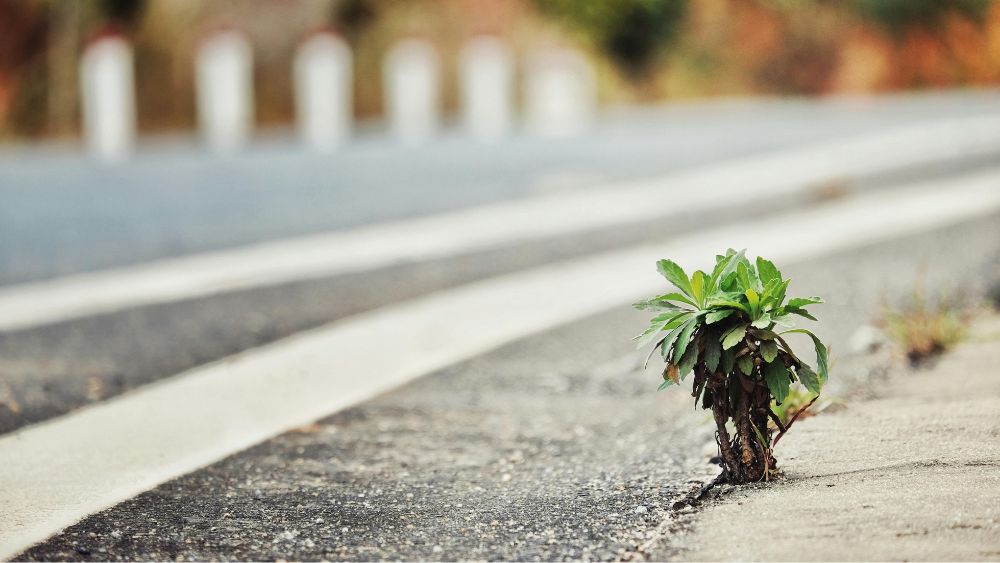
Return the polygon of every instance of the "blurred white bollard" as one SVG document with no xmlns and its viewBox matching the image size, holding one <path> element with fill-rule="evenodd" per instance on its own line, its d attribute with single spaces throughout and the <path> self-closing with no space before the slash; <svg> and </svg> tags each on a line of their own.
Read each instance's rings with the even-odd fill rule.
<svg viewBox="0 0 1000 563">
<path fill-rule="evenodd" d="M 573 50 L 562 48 L 552 48 L 533 54 L 527 69 L 525 98 L 528 130 L 534 134 L 546 137 L 567 137 L 579 134 L 590 126 L 596 109 L 596 78 L 593 68 L 583 55 Z"/>
<path fill-rule="evenodd" d="M 509 48 L 499 38 L 487 36 L 471 39 L 463 48 L 460 57 L 460 73 L 463 121 L 466 131 L 477 140 L 493 140 L 507 135 L 512 128 L 513 116 L 513 94 L 514 60 Z"/>
<path fill-rule="evenodd" d="M 98 39 L 86 48 L 80 63 L 80 78 L 83 133 L 87 150 L 100 158 L 114 160 L 125 158 L 132 150 L 136 133 L 136 110 L 134 84 L 133 55 L 131 48 L 125 39 L 119 36 L 108 35 Z"/>
<path fill-rule="evenodd" d="M 349 136 L 353 118 L 352 56 L 348 46 L 340 37 L 331 32 L 321 32 L 311 35 L 298 49 L 294 64 L 295 98 L 299 133 L 304 142 L 317 149 L 330 150 Z"/>
<path fill-rule="evenodd" d="M 198 120 L 201 134 L 208 145 L 215 150 L 230 151 L 240 148 L 246 143 L 252 129 L 253 119 L 252 49 L 244 35 L 234 30 L 225 30 L 212 33 L 200 45 L 196 58 L 196 87 Z"/>
<path fill-rule="evenodd" d="M 408 39 L 399 42 L 387 55 L 383 69 L 384 97 L 392 134 L 405 143 L 417 143 L 427 140 L 437 132 L 440 112 L 440 63 L 436 51 L 428 41 L 415 39 Z"/>
</svg>

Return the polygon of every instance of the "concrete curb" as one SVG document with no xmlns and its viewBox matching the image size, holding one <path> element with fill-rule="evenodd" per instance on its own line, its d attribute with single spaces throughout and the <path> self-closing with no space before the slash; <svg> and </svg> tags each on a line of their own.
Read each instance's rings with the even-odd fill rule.
<svg viewBox="0 0 1000 563">
<path fill-rule="evenodd" d="M 996 405 L 1000 395 L 1000 379 L 995 368 L 1000 362 L 1000 318 L 995 316 L 980 320 L 969 333 L 974 336 L 928 369 L 909 370 L 874 385 L 880 398 L 850 405 L 843 411 L 802 421 L 776 451 L 786 479 L 766 485 L 737 487 L 719 495 L 689 522 L 695 530 L 674 541 L 684 547 L 684 560 L 996 560 L 1000 555 L 1000 415 Z"/>
</svg>

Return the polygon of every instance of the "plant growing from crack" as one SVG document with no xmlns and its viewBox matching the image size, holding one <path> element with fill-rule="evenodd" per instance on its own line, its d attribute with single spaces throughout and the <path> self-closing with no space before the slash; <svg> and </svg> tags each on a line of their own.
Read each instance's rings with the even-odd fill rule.
<svg viewBox="0 0 1000 563">
<path fill-rule="evenodd" d="M 671 260 L 658 260 L 656 269 L 680 291 L 666 293 L 635 304 L 636 308 L 655 312 L 649 327 L 636 338 L 640 348 L 655 342 L 646 361 L 658 350 L 665 362 L 661 390 L 679 384 L 692 372 L 694 403 L 712 411 L 717 428 L 716 438 L 723 467 L 722 479 L 733 484 L 770 480 L 777 469 L 772 448 L 794 421 L 784 424 L 771 408 L 771 400 L 780 405 L 788 396 L 790 384 L 798 379 L 811 393 L 819 394 L 828 377 L 828 348 L 809 330 L 791 327 L 792 315 L 816 320 L 805 308 L 810 305 L 823 302 L 820 297 L 785 298 L 789 283 L 771 261 L 758 257 L 754 265 L 742 252 L 730 250 L 724 255 L 717 255 L 712 273 L 696 271 L 689 277 L 682 268 Z M 812 339 L 816 355 L 816 369 L 801 360 L 784 338 L 791 333 L 803 333 Z M 769 428 L 768 420 L 774 421 L 777 434 Z"/>
</svg>

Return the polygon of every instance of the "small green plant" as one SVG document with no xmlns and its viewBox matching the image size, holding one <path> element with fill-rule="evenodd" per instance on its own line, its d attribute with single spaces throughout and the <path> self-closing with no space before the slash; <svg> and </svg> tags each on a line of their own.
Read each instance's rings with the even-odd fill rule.
<svg viewBox="0 0 1000 563">
<path fill-rule="evenodd" d="M 733 484 L 770 480 L 777 468 L 772 452 L 773 444 L 788 428 L 771 408 L 772 400 L 779 405 L 786 401 L 791 383 L 798 380 L 810 392 L 818 395 L 828 377 L 828 349 L 809 329 L 790 328 L 792 315 L 816 320 L 805 308 L 810 305 L 824 302 L 818 297 L 785 299 L 789 283 L 771 261 L 758 257 L 755 265 L 746 258 L 745 251 L 730 250 L 724 255 L 717 255 L 712 273 L 697 271 L 689 277 L 682 268 L 671 260 L 658 260 L 656 269 L 680 291 L 666 293 L 635 304 L 636 308 L 655 312 L 649 327 L 636 338 L 640 348 L 655 342 L 648 358 L 658 350 L 665 362 L 661 390 L 681 383 L 689 374 L 694 373 L 693 390 L 696 405 L 712 410 L 717 429 L 716 438 L 724 469 L 722 479 Z M 803 333 L 812 339 L 816 354 L 816 370 L 800 359 L 783 337 L 790 333 Z M 769 421 L 774 422 L 777 430 L 770 429 Z"/>
<path fill-rule="evenodd" d="M 900 347 L 912 365 L 919 365 L 951 348 L 964 338 L 969 321 L 969 315 L 951 300 L 942 297 L 932 306 L 925 297 L 922 288 L 918 286 L 908 303 L 898 308 L 892 308 L 883 304 L 882 325 L 888 334 Z"/>
</svg>

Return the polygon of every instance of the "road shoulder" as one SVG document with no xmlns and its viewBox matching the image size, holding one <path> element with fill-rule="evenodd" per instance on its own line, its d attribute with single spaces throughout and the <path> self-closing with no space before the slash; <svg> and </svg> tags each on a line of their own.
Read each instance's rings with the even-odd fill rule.
<svg viewBox="0 0 1000 563">
<path fill-rule="evenodd" d="M 1000 557 L 1000 416 L 997 402 L 1000 397 L 1000 318 L 994 316 L 975 323 L 971 338 L 928 368 L 904 371 L 879 385 L 879 399 L 856 403 L 839 412 L 801 421 L 775 451 L 786 477 L 770 485 L 733 488 L 707 504 L 691 523 L 690 532 L 672 542 L 684 545 L 684 560 L 995 560 Z"/>
</svg>

